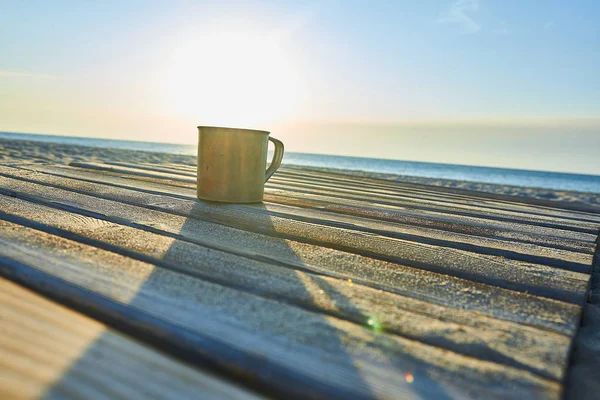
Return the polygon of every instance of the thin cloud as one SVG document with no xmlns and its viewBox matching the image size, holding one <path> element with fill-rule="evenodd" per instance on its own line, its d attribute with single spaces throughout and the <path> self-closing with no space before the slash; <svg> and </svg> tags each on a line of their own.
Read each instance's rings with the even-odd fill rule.
<svg viewBox="0 0 600 400">
<path fill-rule="evenodd" d="M 550 20 L 546 22 L 544 26 L 544 30 L 547 31 L 551 30 L 554 25 L 554 20 Z"/>
<path fill-rule="evenodd" d="M 494 32 L 492 33 L 499 35 L 508 35 L 512 33 L 512 31 L 506 26 L 506 22 L 505 21 L 501 21 L 500 26 L 492 31 Z"/>
<path fill-rule="evenodd" d="M 0 77 L 6 77 L 29 78 L 33 78 L 50 79 L 54 79 L 55 77 L 54 75 L 39 73 L 20 72 L 12 71 L 0 70 Z"/>
<path fill-rule="evenodd" d="M 444 12 L 436 22 L 441 23 L 450 23 L 459 25 L 465 34 L 472 34 L 482 30 L 482 25 L 476 22 L 469 14 L 478 10 L 479 8 L 479 0 L 459 0 L 452 4 L 446 12 Z"/>
<path fill-rule="evenodd" d="M 508 35 L 512 33 L 509 29 L 505 28 L 498 28 L 500 29 L 496 29 L 492 32 L 498 35 Z"/>
</svg>

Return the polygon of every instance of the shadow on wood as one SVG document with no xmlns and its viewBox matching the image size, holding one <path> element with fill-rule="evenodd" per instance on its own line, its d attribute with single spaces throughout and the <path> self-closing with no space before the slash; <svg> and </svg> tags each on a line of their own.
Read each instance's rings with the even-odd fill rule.
<svg viewBox="0 0 600 400">
<path fill-rule="evenodd" d="M 163 337 L 164 330 L 146 332 L 119 322 L 115 327 L 148 342 L 189 362 L 216 371 L 224 376 L 263 392 L 283 396 L 300 398 L 325 396 L 331 398 L 378 398 L 356 366 L 352 355 L 348 351 L 348 344 L 344 342 L 344 334 L 329 323 L 326 315 L 312 314 L 321 320 L 315 322 L 328 326 L 334 334 L 325 338 L 316 336 L 318 332 L 311 339 L 317 341 L 328 341 L 320 346 L 328 351 L 320 357 L 335 357 L 337 364 L 343 367 L 344 375 L 327 379 L 322 376 L 318 379 L 309 375 L 302 376 L 297 370 L 292 370 L 273 356 L 248 353 L 244 348 L 233 348 L 212 338 L 200 338 L 200 342 L 180 340 L 186 336 L 185 327 L 173 325 L 167 328 L 168 337 Z M 284 350 L 287 344 L 280 341 L 294 335 L 278 336 L 278 331 L 296 328 L 302 321 L 278 319 L 279 314 L 268 315 L 274 310 L 253 308 L 253 304 L 241 304 L 223 294 L 219 296 L 219 287 L 212 292 L 187 293 L 191 298 L 200 299 L 196 306 L 210 308 L 207 313 L 191 309 L 186 310 L 192 320 L 212 314 L 231 330 L 228 334 L 234 334 L 237 330 L 242 341 L 249 333 L 265 345 L 281 346 Z M 80 369 L 94 367 L 98 353 L 95 349 L 104 340 L 99 336 L 80 356 L 46 394 L 46 398 L 62 397 L 75 389 L 69 386 L 78 381 L 72 375 L 80 374 Z M 156 265 L 150 274 L 139 277 L 139 291 L 130 298 L 128 305 L 134 308 L 148 300 L 143 298 L 147 291 L 161 294 L 166 303 L 179 294 L 167 283 L 164 268 Z M 190 259 L 198 254 L 190 254 L 191 243 L 173 239 L 169 248 L 164 252 L 162 260 L 168 263 L 193 268 L 193 262 L 199 264 L 210 262 L 210 256 L 205 259 Z M 299 272 L 296 281 L 288 282 L 290 291 L 305 291 L 305 297 L 315 296 L 315 290 L 310 290 L 308 286 L 317 284 L 320 295 L 326 296 L 334 289 L 305 277 Z M 189 217 L 179 233 L 199 235 L 211 239 L 211 231 L 199 232 Z M 236 320 L 235 315 L 243 312 L 256 313 L 256 327 Z M 289 246 L 279 246 L 278 251 L 286 251 L 286 258 L 293 257 L 302 263 Z M 437 387 L 436 398 L 446 399 L 443 388 Z M 364 316 L 365 329 L 369 329 L 368 316 Z M 253 294 L 265 295 L 258 287 Z M 247 332 L 254 327 L 262 332 Z M 106 394 L 110 396 L 112 388 L 106 388 Z M 270 280 L 268 273 L 260 279 Z M 198 279 L 191 275 L 182 279 Z M 418 375 L 418 371 L 411 371 L 412 376 Z M 124 376 L 123 385 L 129 384 Z M 237 288 L 247 292 L 249 288 Z M 395 360 L 387 360 L 393 365 Z M 347 391 L 348 387 L 352 387 L 353 391 Z M 428 379 L 430 385 L 436 384 Z M 149 382 L 147 389 L 152 390 Z M 285 240 L 281 239 L 281 244 L 285 244 Z M 345 381 L 341 385 L 338 379 Z M 271 323 L 269 327 L 263 325 Z"/>
</svg>

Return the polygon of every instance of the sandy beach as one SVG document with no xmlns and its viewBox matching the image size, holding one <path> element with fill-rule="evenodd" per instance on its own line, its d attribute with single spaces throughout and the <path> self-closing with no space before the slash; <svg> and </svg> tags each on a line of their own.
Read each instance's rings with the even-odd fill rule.
<svg viewBox="0 0 600 400">
<path fill-rule="evenodd" d="M 48 162 L 62 164 L 68 164 L 75 161 L 104 162 L 126 162 L 160 164 L 182 164 L 192 166 L 196 165 L 196 157 L 186 155 L 94 147 L 21 140 L 12 140 L 0 139 L 0 163 L 25 162 Z M 285 167 L 322 171 L 354 176 L 374 178 L 399 182 L 404 182 L 491 193 L 500 195 L 525 197 L 534 199 L 565 203 L 575 206 L 580 206 L 584 209 L 600 210 L 600 194 L 524 187 L 452 180 L 367 172 L 288 165 L 284 163 Z"/>
<path fill-rule="evenodd" d="M 66 165 L 74 161 L 121 162 L 126 161 L 130 162 L 163 164 L 172 163 L 188 165 L 196 165 L 196 157 L 175 154 L 105 148 L 42 142 L 37 141 L 0 139 L 0 163 L 19 162 L 29 161 L 34 162 L 48 162 Z"/>
</svg>

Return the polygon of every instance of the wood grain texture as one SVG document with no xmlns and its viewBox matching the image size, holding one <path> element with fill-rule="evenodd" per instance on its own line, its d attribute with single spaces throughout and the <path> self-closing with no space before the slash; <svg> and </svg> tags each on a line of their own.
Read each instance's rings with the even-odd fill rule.
<svg viewBox="0 0 600 400">
<path fill-rule="evenodd" d="M 484 241 L 487 248 L 516 250 L 531 255 L 543 256 L 558 249 L 557 258 L 561 258 L 564 250 L 574 255 L 573 260 L 580 259 L 585 265 L 589 265 L 588 260 L 595 245 L 588 242 L 582 242 L 548 236 L 491 227 L 476 220 L 447 218 L 441 214 L 426 215 L 404 211 L 400 211 L 390 207 L 376 206 L 369 202 L 349 200 L 342 202 L 330 196 L 308 195 L 283 191 L 269 191 L 264 198 L 270 202 L 305 208 L 316 209 L 352 216 L 362 217 L 391 223 L 398 228 L 436 232 L 442 232 L 443 237 L 460 242 L 476 244 Z"/>
<path fill-rule="evenodd" d="M 568 218 L 592 222 L 600 222 L 600 208 L 577 202 L 559 202 L 537 198 L 465 189 L 408 182 L 397 180 L 370 177 L 333 169 L 326 171 L 322 169 L 306 166 L 284 165 L 278 169 L 277 174 L 271 179 L 276 179 L 282 176 L 311 181 L 333 182 L 358 188 L 372 188 L 388 190 L 394 193 L 404 193 L 414 195 L 423 195 L 450 200 L 455 199 L 459 200 L 480 202 L 493 208 L 506 209 L 521 209 L 533 214 L 552 215 L 562 215 Z M 196 166 L 164 163 L 160 164 L 116 162 L 105 162 L 107 164 L 146 169 L 172 173 L 176 171 L 194 177 L 196 173 Z"/>
<path fill-rule="evenodd" d="M 387 220 L 408 225 L 430 227 L 441 230 L 491 238 L 536 244 L 547 247 L 593 254 L 595 249 L 594 236 L 590 234 L 581 234 L 543 227 L 476 218 L 431 211 L 418 210 L 382 205 L 375 205 L 371 202 L 343 199 L 343 201 L 333 196 L 321 196 L 276 190 L 267 190 L 265 194 L 266 205 L 273 202 L 322 209 L 328 209 L 321 200 L 336 205 L 331 211 L 338 212 L 351 209 L 350 214 L 361 215 L 369 218 Z M 179 183 L 173 188 L 174 181 L 128 175 L 123 177 L 119 174 L 103 171 L 88 171 L 70 168 L 47 166 L 36 166 L 36 170 L 57 176 L 99 183 L 156 194 L 166 194 L 188 198 L 195 198 L 195 184 Z"/>
<path fill-rule="evenodd" d="M 528 205 L 554 209 L 559 209 L 584 215 L 593 215 L 598 216 L 600 209 L 599 207 L 580 202 L 560 202 L 532 197 L 469 189 L 461 187 L 450 187 L 435 185 L 430 185 L 425 183 L 405 182 L 370 176 L 359 175 L 338 170 L 332 170 L 324 171 L 318 168 L 313 168 L 306 166 L 299 166 L 287 165 L 282 168 L 282 171 L 291 171 L 297 173 L 314 173 L 330 177 L 330 176 L 349 179 L 367 184 L 375 183 L 387 185 L 399 185 L 406 188 L 435 192 L 442 194 L 453 195 L 468 196 L 509 203 L 518 203 Z M 173 163 L 168 166 L 172 167 Z"/>
<path fill-rule="evenodd" d="M 480 313 L 437 305 L 369 287 L 359 283 L 288 268 L 191 243 L 168 236 L 105 221 L 94 224 L 82 224 L 71 216 L 76 214 L 15 199 L 1 198 L 0 209 L 11 216 L 1 214 L 6 220 L 12 217 L 24 218 L 12 220 L 63 236 L 72 234 L 71 239 L 95 245 L 143 261 L 147 261 L 168 269 L 181 272 L 213 282 L 270 298 L 275 298 L 285 303 L 332 316 L 362 325 L 377 321 L 378 326 L 388 332 L 481 359 L 525 369 L 545 377 L 561 381 L 570 343 L 570 337 L 484 316 Z M 43 215 L 44 227 L 28 222 L 40 220 Z"/>
<path fill-rule="evenodd" d="M 521 211 L 502 209 L 485 205 L 480 205 L 475 202 L 461 202 L 445 198 L 431 198 L 431 196 L 417 196 L 404 194 L 380 193 L 381 191 L 358 190 L 336 185 L 298 181 L 284 178 L 278 180 L 267 185 L 270 188 L 314 194 L 324 194 L 352 200 L 366 200 L 377 204 L 381 204 L 416 208 L 417 209 L 443 211 L 447 213 L 503 221 L 518 222 L 569 230 L 584 232 L 594 232 L 598 227 L 598 223 L 536 213 L 529 213 L 525 211 Z"/>
<path fill-rule="evenodd" d="M 521 198 L 513 196 L 508 199 L 497 199 L 493 194 L 454 190 L 450 193 L 437 187 L 422 185 L 384 184 L 350 178 L 341 178 L 331 174 L 320 174 L 307 171 L 294 171 L 284 170 L 279 174 L 293 182 L 310 181 L 308 182 L 333 184 L 337 187 L 351 188 L 359 192 L 373 189 L 386 194 L 397 194 L 407 196 L 414 199 L 421 199 L 442 200 L 452 204 L 475 205 L 493 210 L 500 210 L 512 212 L 523 212 L 534 215 L 563 218 L 570 220 L 583 221 L 595 223 L 600 223 L 600 217 L 595 213 L 577 211 L 560 208 L 561 204 L 554 203 L 552 206 L 528 203 L 531 199 Z M 547 204 L 552 202 L 544 202 Z"/>
<path fill-rule="evenodd" d="M 95 196 L 168 212 L 194 218 L 207 220 L 268 235 L 350 252 L 370 257 L 467 279 L 515 290 L 530 292 L 537 295 L 578 304 L 583 304 L 589 279 L 589 275 L 531 263 L 507 259 L 499 256 L 485 255 L 458 249 L 394 238 L 354 230 L 347 226 L 341 227 L 335 223 L 311 222 L 287 218 L 260 206 L 220 205 L 160 195 L 149 194 L 136 191 L 41 174 L 30 179 L 35 182 L 40 182 L 82 193 L 90 193 Z M 21 180 L 1 177 L 1 189 L 19 191 L 44 196 L 44 187 Z M 57 196 L 57 192 L 53 191 L 46 195 Z"/>
<path fill-rule="evenodd" d="M 44 197 L 13 192 L 12 195 L 31 201 L 127 226 L 135 227 L 208 248 L 238 255 L 245 258 L 330 277 L 349 279 L 366 286 L 458 309 L 472 310 L 503 319 L 572 335 L 578 320 L 579 310 L 577 306 L 549 300 L 544 298 L 469 281 L 354 254 L 290 240 L 262 235 L 209 222 L 69 192 L 55 189 L 51 192 L 58 197 L 49 197 L 50 191 Z M 34 208 L 21 207 L 18 212 L 34 218 Z M 10 210 L 9 202 L 5 199 L 3 209 Z"/>
<path fill-rule="evenodd" d="M 425 226 L 416 225 L 405 221 L 384 219 L 385 212 L 378 210 L 369 214 L 370 209 L 363 206 L 353 208 L 360 211 L 347 215 L 346 211 L 352 207 L 343 204 L 293 198 L 285 194 L 278 196 L 270 195 L 270 199 L 277 197 L 288 205 L 282 206 L 265 203 L 264 207 L 274 214 L 305 221 L 329 224 L 372 233 L 382 236 L 404 239 L 423 243 L 474 251 L 480 254 L 489 254 L 511 259 L 554 266 L 574 271 L 589 273 L 593 255 L 585 253 L 552 248 L 531 243 L 524 243 L 518 240 L 510 240 L 484 236 L 485 232 L 481 232 L 469 225 L 463 225 L 470 228 L 469 233 L 447 231 L 439 224 L 432 224 Z M 163 192 L 159 192 L 161 187 L 150 187 L 146 184 L 146 190 L 154 188 L 156 193 L 171 195 L 195 200 L 195 191 L 182 189 L 172 189 L 162 185 Z M 422 219 L 424 225 L 431 221 L 427 219 Z M 312 206 L 307 209 L 306 204 Z"/>
<path fill-rule="evenodd" d="M 362 177 L 351 177 L 329 173 L 321 173 L 303 169 L 291 169 L 283 166 L 269 182 L 277 182 L 284 181 L 302 183 L 317 183 L 354 190 L 360 193 L 380 193 L 406 196 L 415 200 L 423 199 L 440 200 L 451 204 L 478 205 L 492 209 L 511 211 L 520 211 L 532 215 L 561 217 L 572 220 L 594 222 L 600 225 L 600 217 L 595 213 L 575 211 L 557 207 L 556 203 L 537 201 L 534 205 L 526 202 L 536 200 L 505 196 L 500 200 L 493 194 L 454 190 L 448 191 L 444 188 L 406 183 L 390 182 L 384 182 Z M 105 164 L 181 175 L 195 178 L 197 172 L 194 167 L 174 165 L 138 164 L 123 162 L 109 162 Z"/>
<path fill-rule="evenodd" d="M 0 166 L 0 274 L 88 315 L 77 315 L 105 329 L 89 339 L 86 346 L 73 346 L 50 393 L 93 393 L 101 381 L 114 396 L 134 397 L 146 387 L 128 383 L 148 374 L 135 355 L 126 361 L 128 369 L 116 374 L 95 361 L 99 345 L 108 362 L 120 362 L 103 339 L 109 328 L 90 319 L 95 318 L 196 366 L 191 367 L 166 359 L 209 380 L 214 377 L 193 368 L 201 366 L 274 396 L 284 398 L 505 398 L 510 397 L 559 398 L 588 286 L 600 215 L 583 210 L 561 209 L 551 202 L 538 201 L 535 205 L 512 198 L 413 184 L 402 184 L 284 167 L 269 183 L 262 205 L 223 205 L 197 201 L 194 191 L 195 170 L 188 166 L 120 163 L 78 163 L 76 167 L 24 164 Z M 81 364 L 88 369 L 100 365 L 99 377 L 78 373 Z M 187 391 L 186 386 L 176 382 L 163 390 Z M 172 396 L 157 390 L 156 397 L 185 397 L 176 393 Z M 101 373 L 111 372 L 113 390 Z"/>
<path fill-rule="evenodd" d="M 94 320 L 51 301 L 4 278 L 0 278 L 0 399 L 30 399 L 133 398 L 230 399 L 256 399 L 260 397 L 210 374 L 190 367 L 131 339 Z"/>
<path fill-rule="evenodd" d="M 304 191 L 317 194 L 332 194 L 341 199 L 367 200 L 376 203 L 405 206 L 418 209 L 442 211 L 453 214 L 483 218 L 502 221 L 517 222 L 587 233 L 597 233 L 599 222 L 590 222 L 545 215 L 534 215 L 530 213 L 513 210 L 496 210 L 476 204 L 465 204 L 448 202 L 447 199 L 429 199 L 421 196 L 416 202 L 414 196 L 384 193 L 380 191 L 365 189 L 354 190 L 343 186 L 320 183 L 316 184 L 309 181 L 295 181 L 280 177 L 268 182 L 267 186 L 273 188 L 296 191 Z M 72 166 L 90 169 L 134 175 L 159 178 L 190 183 L 195 183 L 195 177 L 180 174 L 174 171 L 170 173 L 160 172 L 139 168 L 116 166 L 106 164 L 74 162 Z"/>
<path fill-rule="evenodd" d="M 47 291 L 101 314 L 114 321 L 156 336 L 228 371 L 235 376 L 268 384 L 273 393 L 288 397 L 369 398 L 476 397 L 485 391 L 487 398 L 504 398 L 518 395 L 533 398 L 559 398 L 560 385 L 522 370 L 467 357 L 418 342 L 376 331 L 329 316 L 325 316 L 293 307 L 283 307 L 281 303 L 190 277 L 113 253 L 2 221 L 3 236 L 0 240 L 1 273 L 16 280 L 26 280 L 30 286 Z M 410 371 L 415 381 L 406 381 L 404 375 Z"/>
</svg>

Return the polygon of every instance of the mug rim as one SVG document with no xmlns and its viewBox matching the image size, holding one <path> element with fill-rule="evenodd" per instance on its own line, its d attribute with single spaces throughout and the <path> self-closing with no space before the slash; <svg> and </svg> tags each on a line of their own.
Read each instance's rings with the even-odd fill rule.
<svg viewBox="0 0 600 400">
<path fill-rule="evenodd" d="M 245 131 L 248 133 L 258 133 L 265 134 L 269 135 L 271 133 L 268 131 L 255 129 L 239 128 L 226 127 L 218 126 L 197 126 L 198 129 L 206 128 L 215 129 L 223 129 L 237 131 Z"/>
</svg>

